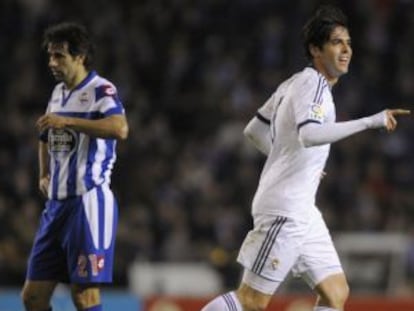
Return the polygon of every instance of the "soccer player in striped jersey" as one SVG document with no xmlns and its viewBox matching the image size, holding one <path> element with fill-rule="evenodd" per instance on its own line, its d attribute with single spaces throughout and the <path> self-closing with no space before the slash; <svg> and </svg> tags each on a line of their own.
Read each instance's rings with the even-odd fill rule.
<svg viewBox="0 0 414 311">
<path fill-rule="evenodd" d="M 39 189 L 48 198 L 40 222 L 29 259 L 26 280 L 22 292 L 22 298 L 27 311 L 41 311 L 52 310 L 50 302 L 54 289 L 59 282 L 70 283 L 73 300 L 77 310 L 97 311 L 102 310 L 99 284 L 112 282 L 114 246 L 118 215 L 118 206 L 110 187 L 111 174 L 116 158 L 116 142 L 127 138 L 128 128 L 125 112 L 114 85 L 91 69 L 93 53 L 93 46 L 88 33 L 83 26 L 75 23 L 62 23 L 49 27 L 44 34 L 44 46 L 48 54 L 48 65 L 53 75 L 58 82 L 51 95 L 45 114 L 38 119 L 37 126 L 40 133 L 39 150 Z"/>
<path fill-rule="evenodd" d="M 346 122 L 335 122 L 335 109 L 331 90 L 341 75 L 347 73 L 352 54 L 351 41 L 345 16 L 338 8 L 324 5 L 306 24 L 303 30 L 305 50 L 311 62 L 311 66 L 305 68 L 281 84 L 246 127 L 244 133 L 259 150 L 266 154 L 267 158 L 252 205 L 252 212 L 254 227 L 247 235 L 240 249 L 238 260 L 244 268 L 242 280 L 238 289 L 215 298 L 201 310 L 204 311 L 260 311 L 266 309 L 272 296 L 289 272 L 302 277 L 317 295 L 314 311 L 342 311 L 349 292 L 347 281 L 329 232 L 323 219 L 315 204 L 315 197 L 329 152 L 331 143 L 367 129 L 384 128 L 392 132 L 398 124 L 394 116 L 408 114 L 407 110 L 399 109 L 383 111 L 371 116 Z"/>
</svg>

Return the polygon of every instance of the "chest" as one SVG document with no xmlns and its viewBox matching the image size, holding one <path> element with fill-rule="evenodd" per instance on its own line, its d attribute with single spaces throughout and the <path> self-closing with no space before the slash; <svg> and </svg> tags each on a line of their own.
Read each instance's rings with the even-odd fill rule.
<svg viewBox="0 0 414 311">
<path fill-rule="evenodd" d="M 95 100 L 95 94 L 90 89 L 70 91 L 62 89 L 58 89 L 53 92 L 51 99 L 49 103 L 49 108 L 50 112 L 79 112 L 79 113 L 92 111 Z"/>
</svg>

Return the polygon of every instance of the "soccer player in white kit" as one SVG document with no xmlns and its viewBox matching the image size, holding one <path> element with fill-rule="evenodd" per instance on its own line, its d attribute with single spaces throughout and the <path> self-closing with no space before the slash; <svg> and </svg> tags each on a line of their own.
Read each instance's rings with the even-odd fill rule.
<svg viewBox="0 0 414 311">
<path fill-rule="evenodd" d="M 92 311 L 101 311 L 100 284 L 112 282 L 114 248 L 118 214 L 117 202 L 110 188 L 111 174 L 116 158 L 116 141 L 126 139 L 128 132 L 128 126 L 123 105 L 119 99 L 114 85 L 91 69 L 93 46 L 88 33 L 82 25 L 71 23 L 61 23 L 48 28 L 44 35 L 44 46 L 47 51 L 49 59 L 48 65 L 58 83 L 53 91 L 45 114 L 38 119 L 37 126 L 41 134 L 39 144 L 39 189 L 48 199 L 40 221 L 29 259 L 26 280 L 22 292 L 22 298 L 27 311 L 51 311 L 50 300 L 56 285 L 60 282 L 69 283 L 71 287 L 72 297 L 77 310 Z"/>
<path fill-rule="evenodd" d="M 342 311 L 349 292 L 348 285 L 339 259 L 328 230 L 320 212 L 315 205 L 315 197 L 328 156 L 331 143 L 367 129 L 384 128 L 390 131 L 394 130 L 397 124 L 395 116 L 410 113 L 404 109 L 386 110 L 371 116 L 346 122 L 336 122 L 334 105 L 331 90 L 341 75 L 347 73 L 352 54 L 351 41 L 347 26 L 346 18 L 340 10 L 331 6 L 322 6 L 306 24 L 303 30 L 305 50 L 312 64 L 282 83 L 245 128 L 244 133 L 259 150 L 266 154 L 267 158 L 252 205 L 252 212 L 254 227 L 247 235 L 239 251 L 238 261 L 245 268 L 240 286 L 237 290 L 217 297 L 205 306 L 201 311 L 260 311 L 266 309 L 273 294 L 290 271 L 295 275 L 301 276 L 316 293 L 317 297 L 314 310 L 321 311 Z"/>
</svg>

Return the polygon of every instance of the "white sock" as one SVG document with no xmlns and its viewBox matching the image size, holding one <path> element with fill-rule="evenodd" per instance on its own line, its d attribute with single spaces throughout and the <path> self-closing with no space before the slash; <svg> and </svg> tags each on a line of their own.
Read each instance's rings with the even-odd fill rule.
<svg viewBox="0 0 414 311">
<path fill-rule="evenodd" d="M 217 297 L 208 303 L 201 311 L 243 311 L 243 310 L 239 301 L 237 297 L 234 292 L 229 292 L 227 293 Z"/>
<path fill-rule="evenodd" d="M 336 309 L 331 308 L 327 307 L 321 306 L 316 306 L 314 309 L 314 311 L 339 311 Z"/>
</svg>

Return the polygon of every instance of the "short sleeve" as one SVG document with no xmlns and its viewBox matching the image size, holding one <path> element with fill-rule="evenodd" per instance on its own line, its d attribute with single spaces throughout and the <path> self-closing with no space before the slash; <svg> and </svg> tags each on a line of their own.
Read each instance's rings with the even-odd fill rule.
<svg viewBox="0 0 414 311">
<path fill-rule="evenodd" d="M 265 123 L 270 124 L 270 122 L 274 108 L 274 106 L 275 92 L 258 110 L 256 114 L 256 115 L 261 121 Z"/>
<path fill-rule="evenodd" d="M 292 79 L 288 79 L 290 80 L 287 80 L 279 86 L 269 99 L 260 107 L 257 113 L 257 115 L 260 119 L 266 123 L 270 124 L 270 121 L 276 112 L 284 97 L 290 84 Z"/>
<path fill-rule="evenodd" d="M 297 83 L 294 86 L 292 94 L 292 99 L 296 123 L 298 128 L 308 123 L 316 123 L 321 124 L 325 121 L 328 110 L 324 103 L 324 93 L 329 90 L 328 84 L 325 78 L 319 74 L 305 79 L 298 79 Z"/>
<path fill-rule="evenodd" d="M 46 143 L 48 142 L 48 136 L 49 130 L 47 129 L 43 131 L 38 135 L 38 139 L 43 142 Z M 55 94 L 57 91 L 57 87 L 55 87 L 49 100 L 45 113 L 47 114 L 51 112 L 51 101 L 52 103 L 54 96 L 55 98 Z"/>
<path fill-rule="evenodd" d="M 100 86 L 96 87 L 95 92 L 95 101 L 98 106 L 98 110 L 106 117 L 117 114 L 125 114 L 124 108 L 120 99 L 119 98 L 117 90 L 113 85 L 109 84 L 105 84 Z"/>
</svg>

